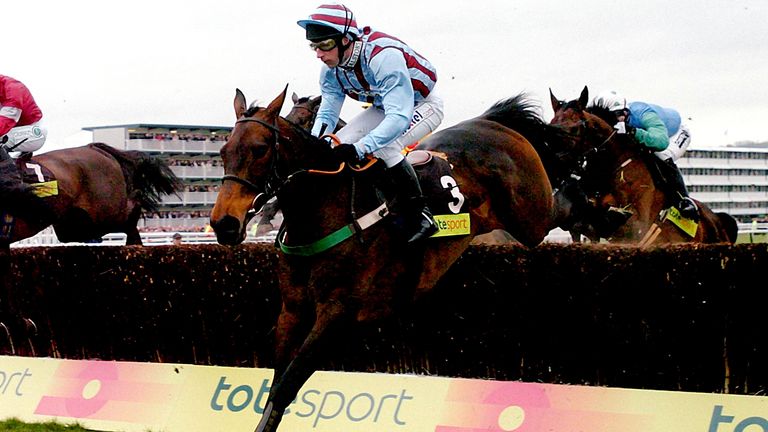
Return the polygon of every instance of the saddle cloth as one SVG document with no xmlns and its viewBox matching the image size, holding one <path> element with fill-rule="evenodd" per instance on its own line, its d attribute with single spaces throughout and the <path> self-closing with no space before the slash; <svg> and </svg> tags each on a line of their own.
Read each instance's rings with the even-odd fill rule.
<svg viewBox="0 0 768 432">
<path fill-rule="evenodd" d="M 23 182 L 32 185 L 35 189 L 35 194 L 43 198 L 45 197 L 58 195 L 58 184 L 54 175 L 48 168 L 31 160 L 31 154 L 23 154 L 14 161 L 18 169 L 21 174 Z"/>
<path fill-rule="evenodd" d="M 21 174 L 21 178 L 24 183 L 31 185 L 34 189 L 34 193 L 39 197 L 44 198 L 58 195 L 58 184 L 52 172 L 43 166 L 30 160 L 31 154 L 27 153 L 14 160 L 15 165 Z M 0 209 L 0 240 L 6 241 L 11 238 L 12 233 L 16 218 L 12 214 Z"/>
<path fill-rule="evenodd" d="M 444 155 L 420 150 L 416 150 L 407 154 L 407 159 L 414 167 L 419 179 L 423 194 L 440 230 L 432 237 L 437 237 L 470 234 L 470 220 L 468 204 L 460 190 L 460 186 L 453 175 L 450 163 L 446 160 Z"/>
</svg>

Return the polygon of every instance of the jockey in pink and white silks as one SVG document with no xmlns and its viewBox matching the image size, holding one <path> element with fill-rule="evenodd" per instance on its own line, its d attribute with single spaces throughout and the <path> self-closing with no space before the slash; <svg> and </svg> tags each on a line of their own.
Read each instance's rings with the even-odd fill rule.
<svg viewBox="0 0 768 432">
<path fill-rule="evenodd" d="M 394 183 L 394 192 L 407 222 L 409 243 L 431 236 L 437 228 L 423 197 L 417 176 L 403 155 L 403 148 L 416 142 L 436 129 L 443 119 L 443 102 L 435 90 L 437 78 L 436 70 L 429 61 L 399 39 L 367 27 L 358 28 L 354 15 L 346 6 L 339 4 L 325 4 L 318 7 L 307 19 L 298 21 L 317 56 L 324 64 L 321 69 L 320 84 L 322 99 L 312 131 L 316 137 L 335 129 L 346 96 L 372 105 L 351 120 L 335 134 L 342 143 L 333 149 L 340 161 L 354 161 L 370 153 L 385 163 L 389 180 Z"/>
<path fill-rule="evenodd" d="M 42 113 L 28 88 L 21 82 L 8 76 L 0 75 L 0 189 L 17 186 L 22 181 L 20 172 L 16 169 L 14 161 L 10 157 L 9 152 L 32 152 L 40 149 L 46 140 L 47 130 L 41 125 Z"/>
<path fill-rule="evenodd" d="M 42 147 L 46 139 L 47 131 L 41 124 L 42 112 L 36 103 L 29 89 L 21 82 L 8 76 L 0 75 L 0 141 L 6 151 L 31 152 L 38 150 Z"/>
</svg>

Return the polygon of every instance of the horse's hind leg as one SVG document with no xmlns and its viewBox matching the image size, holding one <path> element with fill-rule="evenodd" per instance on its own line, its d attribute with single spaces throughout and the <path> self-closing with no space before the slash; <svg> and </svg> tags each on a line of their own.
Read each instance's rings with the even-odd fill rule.
<svg viewBox="0 0 768 432">
<path fill-rule="evenodd" d="M 337 300 L 316 305 L 316 318 L 312 328 L 295 355 L 281 373 L 275 370 L 275 379 L 272 384 L 268 400 L 261 419 L 254 432 L 275 432 L 287 407 L 294 399 L 301 388 L 316 370 L 319 351 L 318 346 L 325 338 L 334 325 L 340 321 L 345 310 Z M 287 345 L 283 346 L 283 350 L 288 349 Z M 283 320 L 282 313 L 279 322 Z M 295 322 L 294 326 L 300 324 Z"/>
</svg>

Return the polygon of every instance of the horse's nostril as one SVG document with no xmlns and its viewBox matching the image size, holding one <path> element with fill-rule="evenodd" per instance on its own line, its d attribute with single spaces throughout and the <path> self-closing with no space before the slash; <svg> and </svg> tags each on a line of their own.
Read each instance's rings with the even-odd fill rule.
<svg viewBox="0 0 768 432">
<path fill-rule="evenodd" d="M 232 245 L 237 244 L 241 241 L 241 224 L 237 218 L 230 216 L 226 216 L 221 219 L 212 223 L 212 227 L 220 244 Z"/>
</svg>

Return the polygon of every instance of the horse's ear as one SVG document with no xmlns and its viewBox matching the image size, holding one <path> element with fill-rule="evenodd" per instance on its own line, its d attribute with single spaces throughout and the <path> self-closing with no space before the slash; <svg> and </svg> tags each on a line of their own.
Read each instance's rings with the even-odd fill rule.
<svg viewBox="0 0 768 432">
<path fill-rule="evenodd" d="M 313 98 L 312 98 L 310 102 L 311 102 L 311 106 L 313 107 L 313 111 L 316 113 L 319 109 L 322 99 L 322 96 L 318 96 Z"/>
<path fill-rule="evenodd" d="M 286 86 L 280 95 L 277 96 L 266 108 L 267 114 L 271 117 L 276 117 L 278 116 L 286 97 L 288 85 Z"/>
<path fill-rule="evenodd" d="M 554 95 L 551 89 L 551 87 L 549 90 L 552 107 L 555 112 L 556 112 L 560 109 L 561 103 Z"/>
<path fill-rule="evenodd" d="M 579 103 L 582 109 L 586 108 L 588 103 L 588 88 L 585 84 L 585 86 L 580 95 L 579 99 Z"/>
<path fill-rule="evenodd" d="M 293 104 L 296 104 L 298 102 L 299 98 L 299 97 L 294 91 L 292 94 L 292 100 Z"/>
<path fill-rule="evenodd" d="M 236 93 L 234 101 L 234 107 L 236 115 L 236 118 L 240 118 L 247 108 L 246 106 L 246 102 L 244 94 L 238 89 L 236 89 Z"/>
</svg>

